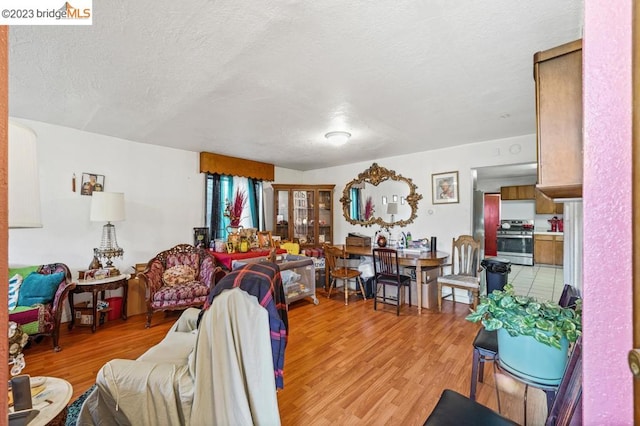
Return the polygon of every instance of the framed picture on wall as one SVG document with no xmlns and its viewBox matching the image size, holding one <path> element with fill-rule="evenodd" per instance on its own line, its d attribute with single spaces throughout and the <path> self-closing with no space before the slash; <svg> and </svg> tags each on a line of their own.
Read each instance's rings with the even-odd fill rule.
<svg viewBox="0 0 640 426">
<path fill-rule="evenodd" d="M 432 174 L 432 190 L 433 204 L 440 204 L 459 203 L 458 172 L 449 172 L 434 174 Z"/>
<path fill-rule="evenodd" d="M 104 186 L 105 176 L 96 174 L 83 172 L 82 174 L 81 189 L 81 195 L 86 195 L 91 196 L 93 192 L 100 192 L 104 191 Z"/>
</svg>

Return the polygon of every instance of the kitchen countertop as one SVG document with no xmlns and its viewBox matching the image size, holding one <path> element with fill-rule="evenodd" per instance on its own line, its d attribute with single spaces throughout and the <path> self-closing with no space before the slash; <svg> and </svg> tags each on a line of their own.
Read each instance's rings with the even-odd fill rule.
<svg viewBox="0 0 640 426">
<path fill-rule="evenodd" d="M 556 235 L 563 236 L 564 234 L 563 232 L 559 232 L 541 231 L 534 231 L 534 235 Z"/>
</svg>

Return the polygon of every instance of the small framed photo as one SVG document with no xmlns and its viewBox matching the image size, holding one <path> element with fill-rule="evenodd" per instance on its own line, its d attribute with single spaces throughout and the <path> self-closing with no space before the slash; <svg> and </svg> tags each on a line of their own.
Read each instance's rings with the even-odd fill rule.
<svg viewBox="0 0 640 426">
<path fill-rule="evenodd" d="M 271 232 L 269 231 L 257 231 L 258 246 L 263 249 L 268 249 L 274 247 L 274 245 Z"/>
<path fill-rule="evenodd" d="M 442 204 L 459 203 L 458 172 L 449 172 L 434 174 L 432 174 L 432 190 L 433 204 Z"/>
<path fill-rule="evenodd" d="M 93 192 L 104 192 L 104 186 L 105 176 L 91 173 L 86 173 L 82 172 L 81 191 L 81 195 L 86 195 L 91 196 Z"/>
<path fill-rule="evenodd" d="M 396 203 L 398 202 L 398 195 L 393 195 L 392 198 L 393 202 Z"/>
<path fill-rule="evenodd" d="M 385 205 L 388 203 L 387 196 L 382 196 L 382 204 Z"/>
</svg>

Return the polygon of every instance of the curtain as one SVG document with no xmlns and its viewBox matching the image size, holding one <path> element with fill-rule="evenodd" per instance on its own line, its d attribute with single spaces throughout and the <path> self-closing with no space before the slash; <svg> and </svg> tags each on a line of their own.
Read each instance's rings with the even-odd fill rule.
<svg viewBox="0 0 640 426">
<path fill-rule="evenodd" d="M 351 187 L 350 192 L 350 196 L 351 200 L 350 207 L 350 217 L 355 220 L 360 220 L 362 219 L 361 215 L 361 211 L 360 188 Z"/>
<path fill-rule="evenodd" d="M 240 225 L 244 228 L 253 228 L 264 229 L 264 220 L 262 190 L 262 181 L 254 179 L 241 177 L 208 173 L 206 179 L 205 212 L 205 221 L 209 227 L 212 241 L 216 239 L 226 239 L 228 235 L 227 228 L 230 222 L 230 218 L 223 216 L 228 202 L 233 204 L 235 195 L 239 191 L 245 194 L 247 201 L 241 214 Z"/>
<path fill-rule="evenodd" d="M 220 186 L 220 174 L 207 174 L 206 179 L 205 216 L 206 220 L 206 224 L 209 228 L 210 236 L 210 240 L 212 241 L 217 238 L 222 238 L 223 224 L 221 211 L 222 212 L 224 208 L 224 202 L 221 203 Z M 218 214 L 213 214 L 213 212 L 218 212 Z"/>
</svg>

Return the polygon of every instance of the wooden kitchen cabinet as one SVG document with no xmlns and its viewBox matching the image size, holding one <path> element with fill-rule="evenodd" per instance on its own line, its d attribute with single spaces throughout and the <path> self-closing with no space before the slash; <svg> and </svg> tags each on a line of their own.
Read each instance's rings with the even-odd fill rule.
<svg viewBox="0 0 640 426">
<path fill-rule="evenodd" d="M 563 248 L 564 242 L 563 236 L 555 236 L 554 243 L 554 265 L 561 266 L 563 265 L 563 256 L 564 252 Z"/>
<path fill-rule="evenodd" d="M 333 244 L 333 192 L 335 185 L 295 185 L 273 184 L 274 196 L 274 230 L 272 234 L 278 236 L 283 240 L 298 242 L 302 248 L 318 247 L 325 243 Z"/>
<path fill-rule="evenodd" d="M 534 237 L 534 264 L 542 264 L 553 265 L 555 261 L 554 252 L 554 235 L 539 235 L 535 234 Z"/>
<path fill-rule="evenodd" d="M 537 188 L 551 198 L 582 198 L 583 166 L 582 113 L 582 40 L 578 40 L 534 54 L 534 73 L 536 96 L 537 143 L 538 159 L 538 177 Z"/>
<path fill-rule="evenodd" d="M 501 187 L 501 200 L 532 200 L 536 198 L 535 191 L 535 185 L 520 185 L 518 186 L 511 186 Z"/>
<path fill-rule="evenodd" d="M 559 235 L 554 235 L 534 234 L 534 264 L 538 264 L 555 265 L 559 266 L 563 265 L 563 236 Z"/>
<path fill-rule="evenodd" d="M 563 214 L 564 203 L 556 203 L 551 199 L 545 195 L 540 191 L 536 189 L 535 200 L 536 198 L 536 214 Z"/>
</svg>

